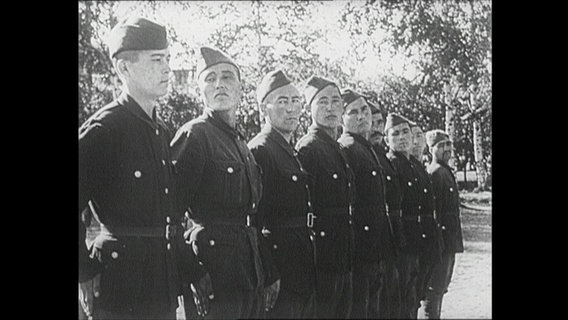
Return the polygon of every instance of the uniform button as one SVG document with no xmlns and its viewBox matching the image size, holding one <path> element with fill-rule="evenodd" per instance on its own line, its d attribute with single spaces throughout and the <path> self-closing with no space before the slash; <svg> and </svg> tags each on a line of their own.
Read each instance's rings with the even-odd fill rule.
<svg viewBox="0 0 568 320">
<path fill-rule="evenodd" d="M 372 173 L 373 176 L 376 176 L 377 175 L 376 171 L 373 170 Z"/>
<path fill-rule="evenodd" d="M 256 205 L 256 203 L 252 203 L 252 209 L 255 209 Z"/>
<path fill-rule="evenodd" d="M 349 168 L 349 164 L 346 164 L 346 168 Z"/>
<path fill-rule="evenodd" d="M 422 238 L 426 238 L 426 234 L 422 234 Z"/>
<path fill-rule="evenodd" d="M 369 231 L 369 226 L 364 226 L 364 230 L 367 231 Z"/>
<path fill-rule="evenodd" d="M 352 225 L 352 223 L 353 223 L 350 219 L 348 223 L 350 224 L 348 225 Z"/>
<path fill-rule="evenodd" d="M 451 186 L 449 189 L 450 192 L 453 192 L 453 188 Z"/>
<path fill-rule="evenodd" d="M 156 129 L 156 135 L 159 135 L 159 129 Z"/>
<path fill-rule="evenodd" d="M 416 178 L 413 180 L 418 181 L 418 179 Z"/>
<path fill-rule="evenodd" d="M 446 230 L 445 226 L 443 224 L 441 227 L 442 230 Z"/>
<path fill-rule="evenodd" d="M 210 246 L 214 246 L 215 244 L 215 242 L 212 238 L 209 242 Z"/>
<path fill-rule="evenodd" d="M 162 160 L 162 164 L 165 166 L 166 165 L 166 161 L 164 160 Z"/>
<path fill-rule="evenodd" d="M 418 210 L 421 210 L 421 205 L 419 205 L 418 208 Z"/>
<path fill-rule="evenodd" d="M 278 248 L 277 244 L 274 244 L 273 247 L 273 249 L 277 249 Z"/>
<path fill-rule="evenodd" d="M 171 219 L 168 215 L 166 218 L 166 223 L 170 224 L 171 223 Z"/>
<path fill-rule="evenodd" d="M 410 180 L 408 183 L 408 186 L 412 186 L 412 182 Z"/>
<path fill-rule="evenodd" d="M 391 178 L 391 177 L 387 175 L 387 180 L 389 180 L 390 182 Z"/>
<path fill-rule="evenodd" d="M 425 193 L 429 192 L 428 191 L 425 187 L 424 192 Z"/>
<path fill-rule="evenodd" d="M 167 250 L 171 250 L 171 244 L 169 243 L 167 243 Z"/>
<path fill-rule="evenodd" d="M 141 172 L 137 170 L 137 171 L 134 172 L 134 174 L 136 178 L 140 178 L 142 174 Z"/>
<path fill-rule="evenodd" d="M 199 261 L 199 263 L 198 261 L 199 265 L 203 266 L 203 262 Z"/>
<path fill-rule="evenodd" d="M 335 173 L 332 175 L 333 179 L 338 179 L 338 175 Z"/>
<path fill-rule="evenodd" d="M 324 237 L 325 236 L 325 232 L 323 231 L 321 231 L 320 234 L 321 237 Z"/>
<path fill-rule="evenodd" d="M 118 257 L 118 252 L 114 251 L 111 253 L 111 257 L 114 259 L 117 259 Z"/>
<path fill-rule="evenodd" d="M 293 175 L 292 178 L 292 179 L 295 183 L 298 179 L 296 175 Z"/>
<path fill-rule="evenodd" d="M 349 181 L 348 183 L 348 187 L 351 187 L 351 183 Z"/>
<path fill-rule="evenodd" d="M 232 172 L 233 174 L 234 170 L 232 167 L 228 167 L 227 170 L 227 172 L 231 174 Z"/>
<path fill-rule="evenodd" d="M 309 201 L 307 201 L 307 205 L 310 206 L 311 206 L 311 202 Z"/>
<path fill-rule="evenodd" d="M 165 194 L 168 194 L 169 192 L 168 188 L 166 187 L 164 190 Z"/>
</svg>

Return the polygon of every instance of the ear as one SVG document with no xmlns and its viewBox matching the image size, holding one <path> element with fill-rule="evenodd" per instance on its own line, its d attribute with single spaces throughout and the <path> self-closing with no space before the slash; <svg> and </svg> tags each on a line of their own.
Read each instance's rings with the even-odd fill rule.
<svg viewBox="0 0 568 320">
<path fill-rule="evenodd" d="M 260 115 L 265 116 L 266 114 L 266 107 L 267 107 L 266 103 L 260 103 L 259 105 L 259 109 Z"/>
<path fill-rule="evenodd" d="M 127 61 L 123 59 L 119 59 L 116 63 L 116 69 L 117 73 L 121 78 L 125 78 L 128 74 L 129 73 L 129 69 Z"/>
</svg>

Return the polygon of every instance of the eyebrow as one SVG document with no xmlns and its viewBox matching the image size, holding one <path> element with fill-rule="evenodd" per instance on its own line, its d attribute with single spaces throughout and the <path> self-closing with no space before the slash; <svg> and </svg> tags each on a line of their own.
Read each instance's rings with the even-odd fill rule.
<svg viewBox="0 0 568 320">
<path fill-rule="evenodd" d="M 149 56 L 154 57 L 162 57 L 166 56 L 166 54 L 160 53 L 154 53 Z"/>
<path fill-rule="evenodd" d="M 228 75 L 226 74 L 234 75 L 234 72 L 230 71 L 222 71 L 221 74 Z"/>
<path fill-rule="evenodd" d="M 279 96 L 275 99 L 278 100 L 283 99 L 287 99 L 288 101 L 288 97 L 286 96 Z"/>
</svg>

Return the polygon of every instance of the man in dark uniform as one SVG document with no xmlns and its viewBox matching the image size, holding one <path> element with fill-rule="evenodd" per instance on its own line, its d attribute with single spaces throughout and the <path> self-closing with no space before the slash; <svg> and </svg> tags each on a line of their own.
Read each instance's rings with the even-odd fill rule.
<svg viewBox="0 0 568 320">
<path fill-rule="evenodd" d="M 419 257 L 419 270 L 417 282 L 417 298 L 420 302 L 425 299 L 425 295 L 432 272 L 433 266 L 441 261 L 442 244 L 441 233 L 438 222 L 436 221 L 434 207 L 434 194 L 430 177 L 421 161 L 426 145 L 424 134 L 420 126 L 415 122 L 411 121 L 410 124 L 413 137 L 413 143 L 409 160 L 413 163 L 418 175 L 418 184 L 421 191 L 420 212 L 419 216 L 422 229 L 422 238 L 420 242 Z"/>
<path fill-rule="evenodd" d="M 178 193 L 178 210 L 187 212 L 197 225 L 189 234 L 189 240 L 199 261 L 207 271 L 210 278 L 206 276 L 190 285 L 197 300 L 197 313 L 212 318 L 258 318 L 264 310 L 263 293 L 265 281 L 255 219 L 262 190 L 260 170 L 242 135 L 236 128 L 236 109 L 242 95 L 240 72 L 235 63 L 219 50 L 206 47 L 201 47 L 197 68 L 198 83 L 205 106 L 203 114 L 180 128 L 171 142 L 172 154 L 175 164 Z M 192 300 L 187 292 L 184 296 L 185 302 Z M 213 299 L 208 309 L 208 297 Z M 211 285 L 214 294 L 208 292 Z"/>
<path fill-rule="evenodd" d="M 313 212 L 311 206 L 307 175 L 302 167 L 290 142 L 292 134 L 297 128 L 302 107 L 301 95 L 298 90 L 280 69 L 267 73 L 256 89 L 260 112 L 266 122 L 261 132 L 247 144 L 262 170 L 263 192 L 259 205 L 258 213 L 262 224 L 264 237 L 260 240 L 268 244 L 275 267 L 281 278 L 281 287 L 274 307 L 266 316 L 270 318 L 306 319 L 315 317 L 315 267 L 313 241 Z"/>
<path fill-rule="evenodd" d="M 298 156 L 304 168 L 313 180 L 310 185 L 315 216 L 317 285 L 316 292 L 317 318 L 348 318 L 351 312 L 352 300 L 352 273 L 353 245 L 352 208 L 354 193 L 354 177 L 343 150 L 336 141 L 338 128 L 343 110 L 343 104 L 339 89 L 335 83 L 313 75 L 307 82 L 304 92 L 305 100 L 310 107 L 313 122 L 308 131 L 297 143 Z"/>
<path fill-rule="evenodd" d="M 80 292 L 87 316 L 103 319 L 175 319 L 181 280 L 177 262 L 178 254 L 185 244 L 181 232 L 175 232 L 180 223 L 180 218 L 174 214 L 174 202 L 175 190 L 172 165 L 169 149 L 170 133 L 162 120 L 157 116 L 155 108 L 157 98 L 167 93 L 170 71 L 167 35 L 164 26 L 140 17 L 132 17 L 117 24 L 110 32 L 108 47 L 115 69 L 123 84 L 123 91 L 119 98 L 95 113 L 79 128 L 79 214 L 90 204 L 101 225 L 101 232 L 96 238 L 90 251 L 85 246 L 85 226 L 79 222 L 79 272 Z M 185 275 L 198 277 L 197 268 Z M 92 277 L 100 271 L 100 287 L 96 282 L 99 277 Z M 94 302 L 94 312 L 92 306 L 93 296 L 97 297 Z M 191 268 L 190 262 L 185 268 Z"/>
<path fill-rule="evenodd" d="M 385 126 L 386 139 L 389 150 L 387 157 L 397 173 L 400 188 L 401 200 L 400 216 L 402 220 L 402 231 L 405 241 L 405 245 L 400 247 L 398 258 L 398 268 L 401 290 L 401 317 L 407 319 L 416 319 L 419 303 L 416 296 L 416 290 L 419 262 L 418 258 L 420 242 L 422 232 L 419 219 L 420 207 L 420 191 L 418 181 L 418 175 L 414 164 L 409 160 L 412 143 L 412 135 L 408 119 L 396 114 L 388 114 Z"/>
<path fill-rule="evenodd" d="M 342 95 L 345 108 L 343 116 L 343 133 L 337 141 L 344 149 L 355 176 L 355 196 L 353 210 L 355 242 L 353 280 L 353 304 L 351 317 L 363 319 L 376 318 L 379 300 L 378 293 L 382 285 L 385 259 L 394 259 L 394 246 L 390 227 L 390 223 L 386 214 L 385 197 L 385 179 L 378 159 L 370 143 L 366 138 L 370 132 L 372 122 L 371 111 L 364 97 L 357 93 L 347 89 Z"/>
<path fill-rule="evenodd" d="M 459 206 L 460 202 L 456 180 L 448 164 L 451 154 L 453 146 L 447 134 L 441 130 L 432 130 L 427 132 L 426 139 L 433 160 L 427 168 L 427 171 L 431 176 L 435 201 L 435 209 L 437 217 L 441 224 L 443 243 L 443 250 L 441 262 L 435 265 L 431 277 L 426 294 L 425 307 L 425 316 L 429 319 L 439 319 L 441 315 L 441 309 L 443 296 L 447 291 L 452 277 L 455 261 L 455 253 L 460 253 L 464 251 Z"/>
</svg>

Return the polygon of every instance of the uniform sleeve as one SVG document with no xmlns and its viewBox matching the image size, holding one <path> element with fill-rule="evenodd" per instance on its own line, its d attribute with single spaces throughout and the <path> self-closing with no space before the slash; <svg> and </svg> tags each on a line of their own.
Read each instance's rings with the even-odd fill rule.
<svg viewBox="0 0 568 320">
<path fill-rule="evenodd" d="M 438 220 L 440 221 L 441 216 L 444 212 L 444 202 L 446 201 L 444 191 L 444 180 L 441 174 L 440 170 L 432 172 L 431 177 L 432 184 L 435 200 L 435 209 L 438 216 Z"/>
<path fill-rule="evenodd" d="M 272 252 L 273 240 L 270 234 L 263 234 L 261 233 L 259 237 L 261 255 L 265 276 L 264 282 L 266 286 L 270 285 L 280 278 L 280 274 L 278 269 L 272 256 Z M 272 190 L 271 185 L 270 177 L 274 177 L 274 165 L 269 155 L 263 147 L 256 147 L 251 149 L 251 151 L 256 161 L 260 166 L 262 170 L 262 183 L 264 187 L 263 190 Z M 272 232 L 272 226 L 270 222 L 274 221 L 268 217 L 272 214 L 273 210 L 271 205 L 272 201 L 268 198 L 269 196 L 264 192 L 261 197 L 259 204 L 258 211 L 257 229 L 261 232 L 265 227 Z"/>
<path fill-rule="evenodd" d="M 96 191 L 103 187 L 105 177 L 109 176 L 111 156 L 110 148 L 111 142 L 109 131 L 100 124 L 97 123 L 83 128 L 79 133 L 79 191 L 78 212 L 79 244 L 78 242 L 79 258 L 79 283 L 90 279 L 100 272 L 101 267 L 97 260 L 89 258 L 89 250 L 85 242 L 87 225 L 82 217 L 82 212 L 87 206 Z"/>
<path fill-rule="evenodd" d="M 181 129 L 176 134 L 171 143 L 172 160 L 175 168 L 175 181 L 177 189 L 176 206 L 176 211 L 183 214 L 191 204 L 192 197 L 196 192 L 201 182 L 203 170 L 205 165 L 205 154 L 202 145 L 196 135 Z"/>
</svg>

